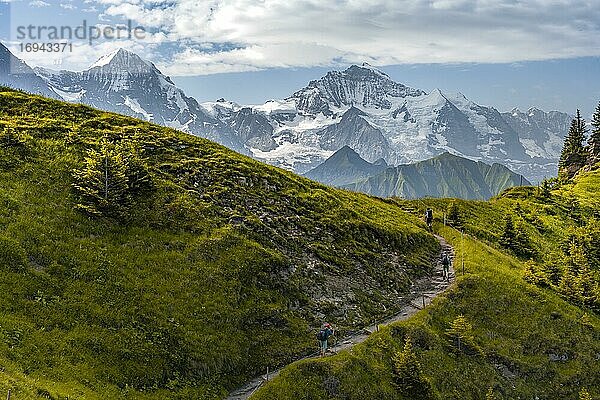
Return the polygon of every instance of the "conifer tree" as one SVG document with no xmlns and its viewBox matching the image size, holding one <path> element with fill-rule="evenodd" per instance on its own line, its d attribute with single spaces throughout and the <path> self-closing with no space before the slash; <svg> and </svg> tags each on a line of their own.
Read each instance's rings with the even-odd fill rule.
<svg viewBox="0 0 600 400">
<path fill-rule="evenodd" d="M 148 191 L 152 188 L 152 181 L 150 175 L 146 166 L 142 159 L 142 150 L 138 147 L 129 143 L 130 144 L 119 145 L 116 150 L 121 154 L 124 160 L 126 169 L 126 174 L 128 181 L 128 187 L 131 195 L 134 196 L 146 193 Z"/>
<path fill-rule="evenodd" d="M 77 208 L 91 215 L 97 216 L 120 217 L 126 213 L 130 204 L 131 195 L 129 191 L 126 160 L 116 147 L 103 139 L 98 149 L 89 150 L 82 169 L 75 172 L 74 176 L 76 181 L 73 185 L 80 198 Z"/>
<path fill-rule="evenodd" d="M 479 347 L 476 345 L 474 337 L 472 331 L 472 325 L 468 321 L 463 315 L 460 315 L 451 322 L 450 327 L 446 332 L 450 337 L 454 345 L 461 351 L 466 348 L 470 348 L 475 350 L 480 351 Z"/>
<path fill-rule="evenodd" d="M 502 235 L 500 236 L 499 243 L 502 247 L 509 249 L 514 249 L 516 244 L 516 237 L 517 235 L 512 217 L 509 213 L 505 220 L 505 224 Z"/>
<path fill-rule="evenodd" d="M 149 192 L 153 186 L 153 182 L 146 166 L 141 156 L 142 150 L 129 142 L 114 144 L 104 138 L 95 149 L 89 150 L 84 162 L 84 167 L 74 173 L 75 182 L 73 186 L 79 198 L 76 208 L 90 215 L 99 216 L 121 218 L 129 215 L 129 211 L 137 198 Z"/>
<path fill-rule="evenodd" d="M 460 227 L 462 224 L 460 210 L 456 201 L 453 201 L 450 205 L 447 212 L 447 218 L 450 225 L 456 227 Z"/>
<path fill-rule="evenodd" d="M 582 246 L 573 242 L 570 247 L 569 252 L 561 279 L 559 285 L 560 292 L 566 297 L 578 303 L 584 303 L 591 295 L 591 283 L 588 281 L 592 278 L 589 273 L 588 261 Z"/>
<path fill-rule="evenodd" d="M 584 144 L 586 131 L 585 122 L 581 115 L 579 110 L 577 110 L 576 118 L 572 120 L 571 126 L 565 140 L 559 162 L 559 176 L 564 179 L 570 179 L 587 163 L 587 151 Z"/>
<path fill-rule="evenodd" d="M 532 246 L 531 240 L 523 224 L 517 224 L 516 229 L 516 233 L 513 250 L 517 256 L 521 257 L 530 258 L 535 257 L 536 253 Z"/>
<path fill-rule="evenodd" d="M 552 185 L 550 181 L 551 180 L 545 179 L 540 183 L 540 185 L 538 189 L 538 196 L 545 200 L 546 200 L 550 199 L 552 195 L 551 191 L 552 189 Z"/>
<path fill-rule="evenodd" d="M 393 362 L 393 371 L 394 383 L 401 393 L 405 394 L 412 399 L 416 399 L 429 400 L 434 398 L 430 383 L 424 378 L 421 366 L 413 350 L 411 338 L 407 338 L 404 346 L 404 350 L 395 354 Z"/>
<path fill-rule="evenodd" d="M 591 122 L 592 128 L 592 132 L 588 144 L 589 153 L 588 164 L 593 166 L 600 162 L 600 103 L 599 103 L 593 115 Z"/>
</svg>

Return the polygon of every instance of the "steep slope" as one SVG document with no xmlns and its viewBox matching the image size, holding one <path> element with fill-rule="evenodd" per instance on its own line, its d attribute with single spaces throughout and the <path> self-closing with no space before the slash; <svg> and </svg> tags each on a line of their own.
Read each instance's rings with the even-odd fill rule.
<svg viewBox="0 0 600 400">
<path fill-rule="evenodd" d="M 45 81 L 38 76 L 26 63 L 16 57 L 0 42 L 0 85 L 22 90 L 31 93 L 38 94 L 53 98 L 59 97 L 48 87 Z"/>
<path fill-rule="evenodd" d="M 331 125 L 317 132 L 319 143 L 322 149 L 333 151 L 337 150 L 344 146 L 349 146 L 364 156 L 366 160 L 373 162 L 377 160 L 389 158 L 389 145 L 381 130 L 375 127 L 366 119 L 367 114 L 353 106 L 342 115 L 340 122 Z"/>
<path fill-rule="evenodd" d="M 153 64 L 126 50 L 120 49 L 102 57 L 88 69 L 82 72 L 58 71 L 36 68 L 36 72 L 45 79 L 64 100 L 86 104 L 104 110 L 131 116 L 198 135 L 220 143 L 239 152 L 245 153 L 245 147 L 227 126 L 204 111 L 193 98 L 187 97 L 181 89 L 177 88 L 170 78 L 163 75 Z"/>
<path fill-rule="evenodd" d="M 382 158 L 379 162 L 374 164 L 368 162 L 360 157 L 354 150 L 347 146 L 344 146 L 324 162 L 314 169 L 304 175 L 308 178 L 328 185 L 340 187 L 377 174 L 387 168 L 387 165 Z"/>
<path fill-rule="evenodd" d="M 502 113 L 502 116 L 509 125 L 518 133 L 520 141 L 525 148 L 527 153 L 533 158 L 538 158 L 546 160 L 555 160 L 559 158 L 562 148 L 564 134 L 568 131 L 573 116 L 561 112 L 553 111 L 547 113 L 534 107 L 522 112 L 516 108 L 506 113 Z"/>
<path fill-rule="evenodd" d="M 566 243 L 574 244 L 583 239 L 574 233 L 579 231 L 594 244 L 600 234 L 600 226 L 592 216 L 597 215 L 599 203 L 594 201 L 600 180 L 600 171 L 580 175 L 574 183 L 554 190 L 545 198 L 533 188 L 515 188 L 490 202 L 430 200 L 418 201 L 398 201 L 399 206 L 421 214 L 425 207 L 433 207 L 436 216 L 456 206 L 464 234 L 438 223 L 437 229 L 456 248 L 458 257 L 455 263 L 457 282 L 447 295 L 412 319 L 374 333 L 364 344 L 326 359 L 305 361 L 293 364 L 254 395 L 251 399 L 328 398 L 362 399 L 369 398 L 398 399 L 474 399 L 492 398 L 509 399 L 526 398 L 578 400 L 584 388 L 594 399 L 600 395 L 600 340 L 599 298 L 593 307 L 572 299 L 563 292 L 571 282 L 564 280 L 572 271 L 562 271 L 562 264 L 554 259 L 557 249 Z M 520 232 L 526 232 L 536 253 L 533 260 L 519 259 L 498 244 L 507 216 L 511 216 L 520 227 Z M 600 283 L 600 256 L 592 243 L 587 252 L 588 262 L 593 268 L 591 285 Z M 409 337 L 413 345 L 408 357 L 401 357 Z M 547 275 L 538 272 L 545 260 L 549 261 Z M 564 274 L 560 284 L 552 274 Z M 426 397 L 423 388 L 429 385 L 431 389 Z M 412 359 L 422 367 L 420 373 Z"/>
<path fill-rule="evenodd" d="M 0 88 L 0 364 L 0 382 L 18 398 L 200 399 L 225 397 L 227 391 L 270 366 L 277 366 L 313 351 L 315 330 L 325 319 L 335 324 L 343 334 L 399 309 L 398 299 L 409 289 L 411 280 L 428 273 L 440 245 L 416 218 L 387 203 L 362 195 L 332 189 L 242 156 L 212 142 L 146 122 Z M 92 184 L 94 175 L 73 174 L 75 169 L 113 164 L 97 162 L 105 150 L 124 152 L 114 161 L 115 169 L 124 163 L 148 170 L 151 183 L 143 194 L 125 198 L 120 205 L 130 204 L 127 212 L 116 218 L 96 218 L 75 209 L 80 200 L 72 184 Z"/>
<path fill-rule="evenodd" d="M 377 174 L 362 180 L 358 180 L 343 186 L 349 189 L 383 197 L 419 198 L 424 197 L 449 197 L 484 200 L 488 199 L 498 194 L 506 188 L 523 184 L 529 186 L 529 182 L 500 164 L 489 165 L 482 162 L 477 162 L 447 153 L 445 153 L 437 157 L 417 163 L 388 168 Z"/>
</svg>

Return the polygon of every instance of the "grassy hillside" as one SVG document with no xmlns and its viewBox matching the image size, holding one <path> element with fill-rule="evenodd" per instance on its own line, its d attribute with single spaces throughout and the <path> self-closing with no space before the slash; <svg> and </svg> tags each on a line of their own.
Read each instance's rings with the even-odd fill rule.
<svg viewBox="0 0 600 400">
<path fill-rule="evenodd" d="M 431 259 L 439 248 L 436 240 L 423 229 L 422 223 L 396 206 L 362 195 L 334 190 L 239 155 L 206 140 L 128 118 L 0 88 L 0 354 L 0 393 L 12 387 L 14 399 L 57 398 L 217 398 L 267 366 L 278 366 L 314 349 L 314 329 L 325 319 L 348 331 L 395 310 L 398 294 L 408 289 L 411 278 L 428 272 Z M 129 210 L 96 218 L 74 208 L 84 200 L 73 188 L 76 177 L 85 184 L 86 174 L 74 174 L 105 148 L 135 148 L 136 163 L 149 174 L 150 183 L 142 194 L 128 198 Z"/>
<path fill-rule="evenodd" d="M 535 188 L 514 188 L 489 202 L 434 200 L 412 202 L 396 200 L 389 201 L 419 214 L 425 206 L 432 206 L 438 218 L 450 211 L 456 225 L 467 233 L 463 241 L 458 230 L 437 223 L 437 229 L 456 247 L 458 258 L 455 266 L 458 276 L 456 284 L 447 294 L 409 321 L 396 324 L 374 335 L 365 343 L 352 350 L 330 358 L 295 363 L 255 395 L 255 399 L 319 398 L 362 399 L 366 398 L 399 399 L 433 398 L 446 399 L 578 399 L 581 389 L 587 389 L 594 399 L 600 396 L 600 320 L 597 313 L 600 264 L 597 244 L 600 230 L 594 216 L 599 216 L 597 190 L 600 184 L 600 170 L 582 174 L 573 182 L 544 195 Z M 393 361 L 403 349 L 407 338 L 411 338 L 414 353 L 422 369 L 422 377 L 431 385 L 432 395 L 420 397 L 398 385 L 398 370 Z M 517 257 L 515 250 L 501 245 L 508 214 L 531 251 L 527 257 Z M 581 258 L 591 270 L 585 275 L 583 263 L 574 265 L 581 273 L 573 274 L 568 260 L 578 255 L 571 245 L 580 243 L 584 254 Z M 462 314 L 473 329 L 464 326 L 464 346 L 459 350 L 453 325 Z M 590 276 L 592 299 L 570 288 L 583 276 Z M 464 251 L 465 275 L 461 274 L 461 258 Z"/>
<path fill-rule="evenodd" d="M 366 178 L 344 186 L 349 189 L 384 197 L 396 196 L 409 199 L 414 199 L 426 197 L 454 197 L 466 199 L 487 200 L 509 187 L 517 186 L 521 184 L 528 185 L 528 181 L 504 166 L 499 164 L 488 165 L 482 162 L 477 162 L 448 153 L 444 153 L 436 157 L 413 164 L 401 165 L 385 169 Z"/>
<path fill-rule="evenodd" d="M 322 163 L 313 169 L 304 174 L 307 178 L 336 187 L 341 187 L 352 184 L 357 181 L 363 180 L 382 172 L 387 168 L 387 163 L 382 159 L 375 163 L 371 163 L 360 157 L 361 156 L 348 146 L 344 146 Z"/>
</svg>

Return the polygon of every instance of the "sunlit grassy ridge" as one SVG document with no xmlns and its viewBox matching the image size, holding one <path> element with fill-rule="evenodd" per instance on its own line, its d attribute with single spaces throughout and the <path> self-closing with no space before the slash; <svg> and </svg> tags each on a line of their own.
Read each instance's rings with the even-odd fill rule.
<svg viewBox="0 0 600 400">
<path fill-rule="evenodd" d="M 0 131 L 16 132 L 22 145 L 16 146 L 6 139 L 0 149 L 0 392 L 12 388 L 14 398 L 219 398 L 236 385 L 270 366 L 277 366 L 313 349 L 315 328 L 325 317 L 344 330 L 355 328 L 394 310 L 397 293 L 407 289 L 410 277 L 426 273 L 439 246 L 418 219 L 381 200 L 329 188 L 244 157 L 208 141 L 133 119 L 2 89 L 0 93 Z M 126 221 L 90 218 L 74 209 L 73 170 L 80 167 L 87 150 L 97 147 L 101 137 L 113 143 L 132 142 L 140 147 L 154 183 L 152 192 L 137 200 Z M 340 279 L 347 286 L 335 288 Z"/>
<path fill-rule="evenodd" d="M 389 201 L 418 214 L 427 206 L 432 206 L 440 218 L 454 204 L 460 210 L 461 228 L 467 233 L 463 241 L 458 230 L 438 225 L 440 232 L 457 250 L 455 266 L 458 277 L 456 284 L 447 294 L 437 299 L 432 306 L 408 321 L 396 324 L 373 335 L 367 342 L 339 355 L 324 359 L 299 362 L 285 369 L 280 376 L 268 384 L 255 395 L 253 399 L 310 399 L 314 398 L 349 399 L 413 399 L 413 393 L 398 389 L 394 384 L 392 358 L 402 348 L 407 337 L 411 338 L 425 377 L 431 382 L 437 399 L 484 399 L 490 390 L 495 399 L 578 399 L 581 388 L 587 388 L 594 397 L 600 396 L 600 320 L 594 311 L 562 297 L 556 286 L 541 288 L 523 280 L 530 261 L 519 259 L 498 245 L 507 215 L 511 214 L 519 227 L 527 233 L 535 251 L 534 264 L 542 264 L 564 245 L 565 240 L 574 229 L 593 225 L 599 210 L 597 190 L 600 186 L 600 170 L 580 174 L 574 182 L 554 190 L 548 198 L 541 198 L 536 188 L 516 188 L 489 202 L 475 202 L 451 200 Z M 459 351 L 448 334 L 451 323 L 461 314 L 472 324 L 474 341 L 481 351 Z M 465 255 L 465 276 L 461 272 L 463 251 Z"/>
</svg>

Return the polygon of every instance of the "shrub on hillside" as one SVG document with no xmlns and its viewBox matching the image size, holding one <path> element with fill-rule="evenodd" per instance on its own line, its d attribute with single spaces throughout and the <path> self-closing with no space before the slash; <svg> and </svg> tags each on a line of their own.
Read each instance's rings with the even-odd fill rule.
<svg viewBox="0 0 600 400">
<path fill-rule="evenodd" d="M 11 167 L 30 154 L 30 149 L 27 143 L 29 136 L 17 131 L 14 127 L 6 126 L 0 130 L 0 166 L 7 168 Z"/>
<path fill-rule="evenodd" d="M 408 398 L 416 400 L 426 400 L 435 399 L 431 385 L 427 379 L 423 375 L 421 366 L 412 348 L 412 342 L 409 336 L 406 340 L 403 350 L 395 354 L 393 360 L 393 375 L 394 383 L 399 391 Z"/>
<path fill-rule="evenodd" d="M 458 205 L 456 201 L 453 201 L 448 208 L 447 213 L 447 217 L 448 223 L 450 226 L 457 227 L 461 227 L 462 225 L 462 219 L 460 210 Z"/>
<path fill-rule="evenodd" d="M 0 267 L 6 268 L 12 271 L 17 272 L 23 271 L 27 263 L 27 257 L 25 252 L 18 242 L 13 239 L 0 236 Z"/>
<path fill-rule="evenodd" d="M 550 285 L 550 279 L 545 269 L 540 267 L 534 262 L 534 261 L 530 260 L 524 263 L 524 273 L 523 277 L 526 281 L 535 285 L 544 287 Z"/>
<path fill-rule="evenodd" d="M 76 208 L 90 215 L 98 217 L 105 217 L 122 218 L 126 217 L 137 196 L 148 190 L 151 186 L 151 178 L 145 166 L 136 149 L 131 145 L 114 145 L 103 139 L 97 149 L 90 149 L 84 161 L 83 168 L 74 172 L 74 181 L 73 186 L 78 197 Z"/>
<path fill-rule="evenodd" d="M 446 330 L 446 334 L 450 337 L 453 345 L 461 352 L 469 352 L 482 353 L 481 349 L 477 344 L 474 337 L 472 326 L 465 316 L 460 315 L 451 322 L 450 327 Z"/>
<path fill-rule="evenodd" d="M 499 244 L 503 247 L 511 251 L 520 258 L 533 258 L 536 256 L 536 252 L 533 247 L 529 235 L 522 224 L 515 225 L 512 217 L 509 213 L 505 219 L 505 223 L 503 231 L 499 239 Z"/>
</svg>

